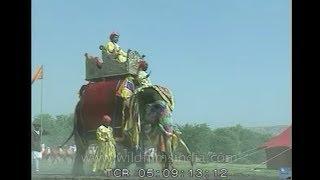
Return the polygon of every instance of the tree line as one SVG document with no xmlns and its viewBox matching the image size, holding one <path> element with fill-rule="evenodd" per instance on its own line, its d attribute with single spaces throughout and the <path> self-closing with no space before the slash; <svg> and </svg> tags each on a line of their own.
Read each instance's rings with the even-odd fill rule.
<svg viewBox="0 0 320 180">
<path fill-rule="evenodd" d="M 53 116 L 49 114 L 40 114 L 35 117 L 33 121 L 40 124 L 42 120 L 42 126 L 45 131 L 47 131 L 47 135 L 42 136 L 42 143 L 43 143 L 47 146 L 57 147 L 63 143 L 69 136 L 72 132 L 73 128 L 73 114 Z M 74 140 L 72 137 L 67 144 L 68 145 L 72 145 L 74 144 Z"/>
<path fill-rule="evenodd" d="M 256 163 L 262 163 L 265 159 L 265 152 L 262 150 L 256 150 L 258 147 L 268 140 L 272 136 L 271 134 L 261 133 L 255 132 L 251 130 L 238 125 L 232 127 L 214 128 L 216 129 L 210 128 L 208 124 L 202 123 L 204 124 L 187 124 L 180 126 L 183 137 L 191 152 L 198 154 L 208 154 L 209 152 L 217 156 L 222 155 L 226 157 L 232 157 L 232 161 L 236 159 L 238 160 L 234 163 L 243 163 L 247 164 Z M 247 156 L 244 158 L 240 157 Z M 212 159 L 216 160 L 217 163 L 217 159 Z"/>
<path fill-rule="evenodd" d="M 270 134 L 255 132 L 239 125 L 231 127 L 215 128 L 211 128 L 207 123 L 197 124 L 191 124 L 175 125 L 182 133 L 182 137 L 189 148 L 194 154 L 199 154 L 206 155 L 210 153 L 213 153 L 217 155 L 221 154 L 231 156 L 236 159 L 238 157 L 233 155 L 240 154 L 249 150 L 254 149 L 268 140 L 272 136 Z M 42 142 L 48 146 L 59 146 L 71 133 L 73 129 L 73 114 L 53 116 L 49 114 L 40 114 L 34 118 L 34 122 L 42 123 L 43 128 L 50 134 L 43 136 Z M 265 152 L 261 150 L 245 158 L 237 160 L 237 163 L 243 163 L 247 164 L 254 163 L 259 163 L 265 160 Z M 73 138 L 66 144 L 71 145 L 75 144 Z"/>
</svg>

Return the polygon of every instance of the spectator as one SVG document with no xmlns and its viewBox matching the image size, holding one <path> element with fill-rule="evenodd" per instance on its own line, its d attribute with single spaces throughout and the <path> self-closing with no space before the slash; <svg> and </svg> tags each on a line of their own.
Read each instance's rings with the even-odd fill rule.
<svg viewBox="0 0 320 180">
<path fill-rule="evenodd" d="M 41 135 L 44 135 L 48 133 L 43 130 L 41 133 L 41 125 L 37 123 L 33 123 L 33 127 L 34 127 L 32 131 L 32 171 L 36 173 L 40 172 L 39 171 L 39 162 L 41 158 L 42 160 L 42 154 L 41 139 Z"/>
</svg>

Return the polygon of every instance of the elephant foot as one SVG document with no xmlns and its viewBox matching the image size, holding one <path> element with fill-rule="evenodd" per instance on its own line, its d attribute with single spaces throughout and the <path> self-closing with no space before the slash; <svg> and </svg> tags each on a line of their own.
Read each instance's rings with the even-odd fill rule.
<svg viewBox="0 0 320 180">
<path fill-rule="evenodd" d="M 91 171 L 90 174 L 92 176 L 106 176 L 106 172 L 101 170 L 95 172 Z"/>
<path fill-rule="evenodd" d="M 142 169 L 146 169 L 146 162 L 145 164 L 144 160 L 141 162 L 137 162 L 136 164 L 137 170 Z"/>
<path fill-rule="evenodd" d="M 74 166 L 72 170 L 72 174 L 76 176 L 86 175 L 85 174 L 83 167 L 79 166 Z"/>
<path fill-rule="evenodd" d="M 194 161 L 192 160 L 191 159 L 190 163 L 193 168 L 194 165 Z"/>
<path fill-rule="evenodd" d="M 72 174 L 75 176 L 80 176 L 84 175 L 84 171 L 82 170 L 73 170 Z"/>
<path fill-rule="evenodd" d="M 120 143 L 124 141 L 125 139 L 125 137 L 123 136 L 119 136 L 121 137 L 115 137 L 115 141 L 118 143 Z"/>
</svg>

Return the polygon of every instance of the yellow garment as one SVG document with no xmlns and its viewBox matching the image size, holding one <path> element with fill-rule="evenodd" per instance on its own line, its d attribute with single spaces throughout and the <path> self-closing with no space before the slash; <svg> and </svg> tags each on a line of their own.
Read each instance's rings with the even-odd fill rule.
<svg viewBox="0 0 320 180">
<path fill-rule="evenodd" d="M 151 86 L 160 94 L 162 98 L 168 105 L 168 107 L 169 107 L 172 112 L 174 108 L 174 98 L 171 92 L 168 88 L 163 87 L 156 85 Z"/>
<path fill-rule="evenodd" d="M 122 50 L 118 44 L 112 42 L 108 42 L 105 46 L 104 50 L 105 50 L 107 54 L 115 59 L 119 62 L 121 62 L 121 63 L 126 61 L 127 59 L 127 53 Z"/>
<path fill-rule="evenodd" d="M 173 149 L 174 151 L 177 147 L 179 142 L 179 139 L 176 134 L 173 134 L 172 137 L 172 143 Z"/>
<path fill-rule="evenodd" d="M 93 172 L 102 171 L 106 170 L 111 169 L 114 161 L 116 157 L 115 144 L 115 140 L 113 136 L 113 131 L 111 127 L 106 127 L 102 125 L 97 129 L 97 149 L 94 157 L 93 168 Z"/>
<path fill-rule="evenodd" d="M 137 146 L 139 143 L 140 125 L 140 120 L 138 117 L 138 113 L 137 112 L 138 104 L 135 100 L 135 98 L 131 98 L 129 101 L 129 117 L 125 122 L 124 131 L 127 135 L 131 146 Z"/>
</svg>

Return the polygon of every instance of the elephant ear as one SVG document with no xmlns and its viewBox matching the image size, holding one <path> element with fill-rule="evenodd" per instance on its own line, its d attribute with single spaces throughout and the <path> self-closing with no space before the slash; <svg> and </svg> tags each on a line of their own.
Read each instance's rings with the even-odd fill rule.
<svg viewBox="0 0 320 180">
<path fill-rule="evenodd" d="M 160 95 L 162 98 L 167 104 L 171 111 L 173 111 L 174 107 L 174 98 L 172 93 L 169 89 L 158 85 L 153 85 L 155 86 L 152 86 Z"/>
</svg>

